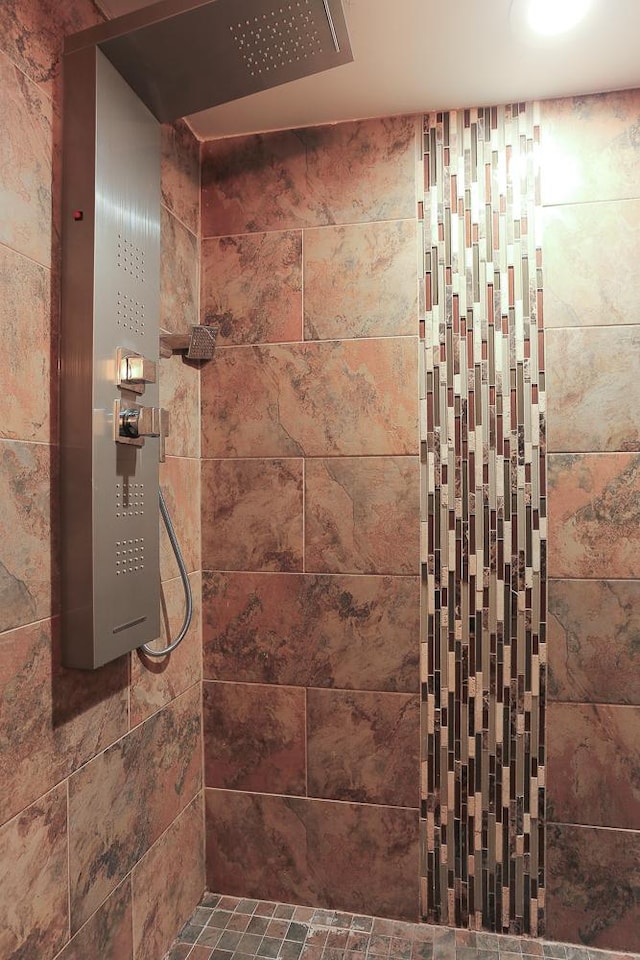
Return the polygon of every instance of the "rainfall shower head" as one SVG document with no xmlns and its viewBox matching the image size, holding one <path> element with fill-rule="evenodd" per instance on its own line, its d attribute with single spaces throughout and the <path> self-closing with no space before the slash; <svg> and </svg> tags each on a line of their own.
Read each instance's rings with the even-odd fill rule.
<svg viewBox="0 0 640 960">
<path fill-rule="evenodd" d="M 155 4 L 67 38 L 64 52 L 72 53 L 96 43 L 160 122 L 166 122 L 352 61 L 352 55 L 341 0 L 163 0 Z"/>
</svg>

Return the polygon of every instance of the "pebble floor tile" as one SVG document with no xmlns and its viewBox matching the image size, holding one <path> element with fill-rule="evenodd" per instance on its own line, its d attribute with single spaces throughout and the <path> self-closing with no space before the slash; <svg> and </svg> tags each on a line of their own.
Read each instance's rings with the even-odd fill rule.
<svg viewBox="0 0 640 960">
<path fill-rule="evenodd" d="M 164 960 L 306 960 L 534 960 L 640 960 L 640 954 L 623 954 L 560 943 L 405 922 L 252 899 L 244 899 L 207 893 L 179 934 Z"/>
</svg>

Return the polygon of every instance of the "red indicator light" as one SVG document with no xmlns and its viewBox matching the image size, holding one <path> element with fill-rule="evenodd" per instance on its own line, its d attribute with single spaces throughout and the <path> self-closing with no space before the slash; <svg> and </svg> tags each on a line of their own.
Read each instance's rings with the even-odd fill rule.
<svg viewBox="0 0 640 960">
<path fill-rule="evenodd" d="M 75 210 L 73 214 L 73 217 L 74 221 L 82 221 L 84 217 L 83 211 L 81 210 Z"/>
</svg>

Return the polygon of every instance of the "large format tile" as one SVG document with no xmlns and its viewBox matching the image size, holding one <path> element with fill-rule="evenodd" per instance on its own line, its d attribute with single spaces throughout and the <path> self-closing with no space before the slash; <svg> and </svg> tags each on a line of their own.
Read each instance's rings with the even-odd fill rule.
<svg viewBox="0 0 640 960">
<path fill-rule="evenodd" d="M 205 754 L 205 784 L 209 786 L 257 792 L 298 795 L 306 793 L 305 716 L 305 690 L 298 687 L 204 681 L 203 711 Z"/>
<path fill-rule="evenodd" d="M 202 184 L 203 188 L 203 237 L 328 224 L 409 218 L 415 216 L 415 161 L 416 121 L 414 117 L 394 117 L 226 139 L 205 143 L 203 150 Z"/>
<path fill-rule="evenodd" d="M 2 291 L 0 302 L 0 326 L 3 332 L 3 348 L 0 360 L 0 375 L 5 395 L 11 401 L 4 404 L 0 437 L 32 441 L 50 442 L 53 427 L 51 414 L 55 409 L 54 399 L 46 388 L 50 377 L 52 345 L 50 286 L 50 271 L 0 244 L 0 287 Z"/>
<path fill-rule="evenodd" d="M 64 38 L 68 35 L 103 22 L 104 16 L 96 3 L 91 0 L 65 0 L 64 5 L 52 0 L 42 0 L 26 3 L 21 0 L 4 0 L 0 7 L 0 48 L 22 71 L 51 95 L 54 81 L 58 77 Z"/>
<path fill-rule="evenodd" d="M 200 202 L 200 164 L 199 160 L 200 144 L 185 121 L 179 120 L 172 124 L 162 124 L 161 129 L 161 184 L 162 202 L 171 211 L 197 236 L 199 232 Z"/>
<path fill-rule="evenodd" d="M 205 886 L 203 798 L 200 792 L 133 869 L 132 878 L 134 928 L 134 960 L 159 960 L 171 944 L 176 933 L 188 919 L 200 900 Z"/>
<path fill-rule="evenodd" d="M 51 264 L 52 170 L 52 107 L 50 99 L 4 56 L 0 54 L 0 126 L 4 133 L 0 140 L 0 207 L 2 214 L 0 221 L 0 241 L 46 266 Z"/>
<path fill-rule="evenodd" d="M 550 699 L 565 701 L 588 701 L 602 703 L 640 704 L 640 582 L 607 580 L 597 581 L 568 580 L 549 582 L 548 673 L 547 693 Z"/>
<path fill-rule="evenodd" d="M 0 441 L 0 555 L 0 630 L 8 630 L 49 616 L 52 609 L 52 596 L 56 593 L 52 583 L 51 489 L 56 480 L 52 473 L 58 456 L 55 448 L 42 444 Z"/>
<path fill-rule="evenodd" d="M 86 960 L 92 956 L 101 960 L 133 960 L 133 940 L 131 890 L 131 880 L 128 876 L 104 902 L 80 930 L 76 933 L 56 960 Z"/>
<path fill-rule="evenodd" d="M 551 204 L 634 198 L 640 197 L 640 146 L 637 135 L 640 118 L 640 90 L 628 90 L 585 96 L 565 98 L 543 102 L 541 110 L 541 126 L 544 133 L 542 141 L 542 200 L 545 205 Z"/>
<path fill-rule="evenodd" d="M 197 362 L 184 360 L 178 354 L 169 358 L 161 359 L 159 365 L 159 379 L 160 405 L 168 411 L 170 432 L 166 440 L 165 452 L 167 456 L 198 458 L 200 454 L 200 373 Z"/>
<path fill-rule="evenodd" d="M 586 944 L 591 947 L 626 952 L 640 952 L 640 832 L 554 824 L 548 826 L 547 845 L 547 936 L 555 940 Z"/>
<path fill-rule="evenodd" d="M 0 822 L 9 819 L 128 730 L 127 659 L 121 658 L 95 671 L 66 670 L 60 666 L 59 623 L 42 621 L 0 635 Z"/>
<path fill-rule="evenodd" d="M 417 692 L 419 684 L 419 582 L 418 577 L 326 576 L 259 573 L 203 573 L 203 629 L 205 677 L 215 679 L 328 687 Z"/>
<path fill-rule="evenodd" d="M 207 814 L 207 877 L 210 890 L 224 890 L 231 895 L 263 898 L 416 921 L 418 909 L 418 812 L 413 810 L 298 798 L 285 798 L 207 789 L 205 793 Z"/>
<path fill-rule="evenodd" d="M 203 457 L 222 457 L 398 455 L 418 453 L 418 419 L 417 338 L 386 339 L 229 348 L 218 351 L 215 363 L 202 373 L 202 435 Z"/>
<path fill-rule="evenodd" d="M 555 577 L 636 578 L 640 576 L 640 457 L 633 454 L 556 455 L 548 457 L 549 575 Z"/>
<path fill-rule="evenodd" d="M 167 657 L 151 658 L 139 650 L 133 653 L 131 659 L 131 725 L 136 725 L 201 679 L 202 652 L 201 629 L 201 573 L 194 573 L 189 576 L 192 591 L 193 609 L 192 622 L 186 635 L 176 649 Z M 186 601 L 182 581 L 179 577 L 161 584 L 161 638 L 152 644 L 157 649 L 162 649 L 175 639 L 183 624 L 186 607 Z"/>
<path fill-rule="evenodd" d="M 545 328 L 639 323 L 640 305 L 637 294 L 640 283 L 640 200 L 630 200 L 580 203 L 548 208 L 544 211 L 544 318 Z"/>
<path fill-rule="evenodd" d="M 418 459 L 413 457 L 374 457 L 307 461 L 305 472 L 305 565 L 310 571 L 393 574 L 417 574 L 419 564 L 419 488 Z"/>
<path fill-rule="evenodd" d="M 75 932 L 191 800 L 201 787 L 200 690 L 196 685 L 74 774 L 69 781 L 69 846 L 71 929 Z"/>
<path fill-rule="evenodd" d="M 299 230 L 207 239 L 202 244 L 202 282 L 201 315 L 204 322 L 219 322 L 219 343 L 242 343 L 296 341 L 302 339 L 302 235 Z"/>
<path fill-rule="evenodd" d="M 53 958 L 66 942 L 68 926 L 67 833 L 66 786 L 62 783 L 0 829 L 0 863 L 4 865 L 0 873 L 0 956 L 6 960 L 29 960 L 37 958 Z"/>
<path fill-rule="evenodd" d="M 604 328 L 550 329 L 546 335 L 547 381 L 547 449 L 551 452 L 640 450 L 640 424 L 636 415 L 640 402 L 640 327 L 609 326 Z"/>
<path fill-rule="evenodd" d="M 548 819 L 558 822 L 584 824 L 640 830 L 640 707 L 570 703 L 550 703 L 548 707 L 547 762 Z"/>
<path fill-rule="evenodd" d="M 200 477 L 201 465 L 199 460 L 176 457 L 170 457 L 160 466 L 160 482 L 168 509 L 177 537 L 188 573 L 201 569 L 200 500 Z M 178 575 L 178 569 L 173 551 L 161 517 L 159 517 L 160 529 L 160 565 L 162 581 L 173 579 Z M 155 492 L 151 496 L 155 497 Z"/>
<path fill-rule="evenodd" d="M 202 461 L 202 562 L 205 569 L 226 569 L 298 571 L 302 568 L 303 518 L 302 460 L 275 460 Z"/>
<path fill-rule="evenodd" d="M 172 333 L 187 333 L 190 327 L 199 323 L 198 309 L 199 297 L 199 247 L 197 238 L 174 216 L 162 205 L 161 210 L 160 302 L 160 327 Z"/>
<path fill-rule="evenodd" d="M 420 704 L 418 696 L 395 693 L 370 693 L 312 689 L 308 693 L 308 761 L 309 795 L 332 799 L 397 805 L 417 808 L 419 804 L 420 732 Z"/>
<path fill-rule="evenodd" d="M 418 249 L 417 226 L 415 219 L 319 228 L 304 231 L 304 324 L 306 340 L 358 337 L 379 337 L 417 334 L 418 320 L 417 285 Z"/>
</svg>

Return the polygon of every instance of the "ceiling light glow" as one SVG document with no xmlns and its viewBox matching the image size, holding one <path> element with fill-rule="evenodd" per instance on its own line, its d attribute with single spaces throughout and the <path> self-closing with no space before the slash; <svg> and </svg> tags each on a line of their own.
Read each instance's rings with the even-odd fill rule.
<svg viewBox="0 0 640 960">
<path fill-rule="evenodd" d="M 528 0 L 526 19 L 528 27 L 535 33 L 542 36 L 552 36 L 566 32 L 582 21 L 587 14 L 591 5 L 591 0 Z"/>
</svg>

